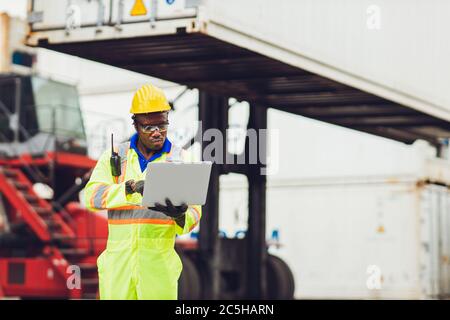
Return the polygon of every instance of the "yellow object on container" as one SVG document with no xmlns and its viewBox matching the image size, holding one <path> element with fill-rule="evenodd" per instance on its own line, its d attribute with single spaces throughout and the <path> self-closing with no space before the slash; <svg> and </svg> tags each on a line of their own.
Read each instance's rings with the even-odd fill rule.
<svg viewBox="0 0 450 320">
<path fill-rule="evenodd" d="M 136 0 L 130 13 L 131 16 L 136 16 L 145 15 L 147 14 L 147 10 L 144 4 L 143 0 Z"/>
</svg>

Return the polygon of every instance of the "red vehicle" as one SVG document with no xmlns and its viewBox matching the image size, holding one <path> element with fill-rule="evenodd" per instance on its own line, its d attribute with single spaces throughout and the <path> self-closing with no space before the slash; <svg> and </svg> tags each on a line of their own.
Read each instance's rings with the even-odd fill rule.
<svg viewBox="0 0 450 320">
<path fill-rule="evenodd" d="M 65 84 L 32 76 L 25 76 L 14 74 L 5 74 L 0 76 L 0 278 L 0 296 L 10 296 L 26 298 L 96 298 L 98 289 L 96 258 L 106 245 L 107 225 L 105 217 L 101 214 L 89 212 L 80 206 L 78 195 L 96 162 L 87 156 L 86 139 L 76 88 Z M 38 188 L 43 186 L 53 194 L 47 199 Z"/>
</svg>

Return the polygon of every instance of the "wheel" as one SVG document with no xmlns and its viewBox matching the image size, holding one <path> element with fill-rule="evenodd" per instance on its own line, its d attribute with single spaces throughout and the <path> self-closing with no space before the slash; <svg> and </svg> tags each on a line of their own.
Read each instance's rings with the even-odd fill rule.
<svg viewBox="0 0 450 320">
<path fill-rule="evenodd" d="M 267 255 L 267 290 L 268 298 L 274 300 L 289 300 L 293 299 L 294 295 L 295 287 L 295 283 L 293 275 L 289 267 L 284 261 L 277 257 L 272 255 Z"/>
<path fill-rule="evenodd" d="M 178 284 L 178 300 L 199 300 L 201 297 L 201 282 L 199 273 L 195 265 L 191 259 L 186 254 L 180 253 L 179 255 L 181 259 L 183 265 L 183 269 L 180 276 Z"/>
</svg>

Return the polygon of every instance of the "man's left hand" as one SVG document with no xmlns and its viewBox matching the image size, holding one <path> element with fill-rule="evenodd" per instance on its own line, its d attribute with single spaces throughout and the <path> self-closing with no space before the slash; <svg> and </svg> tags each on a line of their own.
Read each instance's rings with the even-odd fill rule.
<svg viewBox="0 0 450 320">
<path fill-rule="evenodd" d="M 174 206 L 170 200 L 170 199 L 166 198 L 166 206 L 162 205 L 159 203 L 155 203 L 155 207 L 150 207 L 150 209 L 158 211 L 163 213 L 166 215 L 175 219 L 179 219 L 183 217 L 189 206 L 185 203 L 179 206 Z"/>
</svg>

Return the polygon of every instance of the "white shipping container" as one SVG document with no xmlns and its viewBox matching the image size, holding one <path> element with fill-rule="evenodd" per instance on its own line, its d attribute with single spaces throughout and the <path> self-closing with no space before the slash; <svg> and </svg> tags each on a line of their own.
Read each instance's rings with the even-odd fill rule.
<svg viewBox="0 0 450 320">
<path fill-rule="evenodd" d="M 437 117 L 446 120 L 450 120 L 450 95 L 446 85 L 449 81 L 449 73 L 440 70 L 448 70 L 450 63 L 450 42 L 442 40 L 448 38 L 449 22 L 447 15 L 450 5 L 446 0 L 425 1 L 415 0 L 345 0 L 341 1 L 325 0 L 285 0 L 281 1 L 263 0 L 189 0 L 153 1 L 117 0 L 88 1 L 84 0 L 34 0 L 29 15 L 32 22 L 32 31 L 27 41 L 29 45 L 37 45 L 38 39 L 48 39 L 49 43 L 65 43 L 173 34 L 184 28 L 187 33 L 201 33 L 250 50 L 310 72 L 323 76 Z M 132 9 L 138 4 L 146 10 L 144 15 L 131 15 Z"/>
<path fill-rule="evenodd" d="M 416 175 L 345 178 L 319 178 L 284 180 L 270 180 L 268 184 L 267 205 L 267 233 L 269 238 L 273 230 L 278 230 L 282 248 L 272 250 L 286 261 L 293 271 L 296 283 L 295 298 L 422 299 L 444 297 L 450 295 L 450 236 L 450 193 L 447 185 L 442 185 L 449 170 L 449 163 L 441 160 L 430 160 L 425 164 L 423 174 Z M 221 229 L 230 235 L 245 228 L 247 199 L 245 182 L 231 177 L 223 177 L 221 184 Z M 427 182 L 428 179 L 440 184 Z"/>
<path fill-rule="evenodd" d="M 227 0 L 205 0 L 205 14 L 208 18 L 207 33 L 221 39 L 238 45 L 249 46 L 253 50 L 308 71 L 339 81 L 444 119 L 450 119 L 449 105 L 450 99 L 450 91 L 446 89 L 450 79 L 450 74 L 439 70 L 448 70 L 450 66 L 450 42 L 443 39 L 448 39 L 450 21 L 448 17 L 450 2 L 445 0 L 424 1 L 420 0 L 340 0 L 284 0 L 280 1 L 264 0 Z"/>
<path fill-rule="evenodd" d="M 99 25 L 107 23 L 109 18 L 110 6 L 110 1 L 104 0 L 97 1 L 75 0 L 70 1 L 50 0 L 43 1 L 32 1 L 34 15 L 31 15 L 31 19 L 36 21 L 33 27 L 37 30 L 68 29 L 73 28 Z"/>
<path fill-rule="evenodd" d="M 33 13 L 31 16 L 31 21 L 36 22 L 32 25 L 34 30 L 44 30 L 73 29 L 107 25 L 119 25 L 125 23 L 149 22 L 152 19 L 179 19 L 185 17 L 192 17 L 196 15 L 196 8 L 188 5 L 185 0 L 173 0 L 169 1 L 163 0 L 141 1 L 131 0 L 101 0 L 97 1 L 83 0 L 72 0 L 68 1 L 54 0 L 34 0 L 32 4 Z"/>
</svg>

